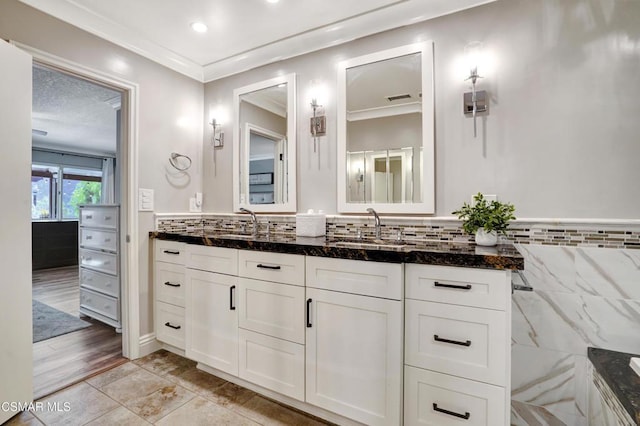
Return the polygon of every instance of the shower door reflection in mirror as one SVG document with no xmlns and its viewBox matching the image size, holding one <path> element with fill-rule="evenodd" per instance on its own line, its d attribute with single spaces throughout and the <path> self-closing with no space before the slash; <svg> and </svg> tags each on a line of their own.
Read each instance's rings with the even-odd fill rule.
<svg viewBox="0 0 640 426">
<path fill-rule="evenodd" d="M 338 168 L 339 211 L 344 212 L 365 212 L 367 207 L 374 206 L 377 211 L 385 213 L 434 213 L 433 101 L 433 43 L 420 43 L 387 50 L 349 60 L 340 64 L 338 78 Z"/>
</svg>

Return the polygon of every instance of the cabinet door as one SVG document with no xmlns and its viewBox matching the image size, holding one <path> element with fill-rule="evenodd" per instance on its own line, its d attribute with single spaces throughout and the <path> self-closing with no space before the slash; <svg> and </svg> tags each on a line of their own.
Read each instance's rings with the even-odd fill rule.
<svg viewBox="0 0 640 426">
<path fill-rule="evenodd" d="M 308 320 L 306 338 L 306 399 L 309 403 L 369 425 L 397 425 L 401 423 L 402 385 L 402 302 L 385 299 L 307 288 Z"/>
<path fill-rule="evenodd" d="M 186 269 L 186 296 L 186 357 L 234 375 L 238 375 L 238 320 L 236 304 L 237 277 L 196 270 Z"/>
</svg>

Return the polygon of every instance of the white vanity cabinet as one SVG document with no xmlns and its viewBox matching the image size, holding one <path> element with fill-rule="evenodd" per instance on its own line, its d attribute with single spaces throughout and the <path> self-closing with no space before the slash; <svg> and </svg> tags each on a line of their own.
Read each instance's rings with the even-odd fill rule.
<svg viewBox="0 0 640 426">
<path fill-rule="evenodd" d="M 119 232 L 118 219 L 119 209 L 118 205 L 82 205 L 79 209 L 79 231 L 78 235 L 79 245 L 79 259 L 80 313 L 115 327 L 118 332 L 121 328 L 119 248 L 118 240 Z"/>
<path fill-rule="evenodd" d="M 239 377 L 253 383 L 298 400 L 304 401 L 304 358 L 305 330 L 304 326 L 305 300 L 305 256 L 255 251 L 239 250 L 239 291 L 238 295 L 239 313 Z"/>
<path fill-rule="evenodd" d="M 509 425 L 510 371 L 510 300 L 511 272 L 507 271 L 410 264 L 405 264 L 405 370 L 404 417 L 405 425 L 427 425 L 442 426 L 464 424 L 479 426 Z"/>
<path fill-rule="evenodd" d="M 157 240 L 154 249 L 155 260 L 154 267 L 154 319 L 156 334 L 156 339 L 181 350 L 185 350 L 185 289 L 186 285 L 184 260 L 187 246 L 178 242 Z"/>
<path fill-rule="evenodd" d="M 403 310 L 402 306 L 403 264 L 397 264 L 314 257 L 307 257 L 306 399 L 309 403 L 368 425 L 398 425 L 402 423 L 402 342 Z"/>
<path fill-rule="evenodd" d="M 185 353 L 188 358 L 233 375 L 238 375 L 238 317 L 237 302 L 238 280 L 237 274 L 238 264 L 238 250 L 226 248 L 189 245 L 186 252 L 186 290 L 185 294 L 186 306 L 186 344 Z"/>
</svg>

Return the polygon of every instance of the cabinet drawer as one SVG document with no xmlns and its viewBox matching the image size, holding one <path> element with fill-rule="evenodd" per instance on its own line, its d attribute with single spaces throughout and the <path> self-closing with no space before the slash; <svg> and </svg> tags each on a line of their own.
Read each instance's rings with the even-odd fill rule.
<svg viewBox="0 0 640 426">
<path fill-rule="evenodd" d="M 185 301 L 185 266 L 162 262 L 155 262 L 155 296 L 157 300 L 179 306 L 184 307 Z"/>
<path fill-rule="evenodd" d="M 401 301 L 403 292 L 403 265 L 399 264 L 316 257 L 307 257 L 306 264 L 306 286 L 311 287 L 355 294 L 386 298 Z"/>
<path fill-rule="evenodd" d="M 486 270 L 466 268 L 411 264 L 406 264 L 406 298 L 494 309 L 505 310 L 510 298 L 510 271 Z"/>
<path fill-rule="evenodd" d="M 186 258 L 186 244 L 178 242 L 172 241 L 159 240 L 155 239 L 155 261 L 159 261 L 171 263 L 184 265 Z"/>
<path fill-rule="evenodd" d="M 238 304 L 239 308 L 239 327 L 298 343 L 304 344 L 305 332 L 304 314 L 305 310 L 305 288 L 303 287 L 269 282 L 244 278 L 239 278 Z"/>
<path fill-rule="evenodd" d="M 294 343 L 246 330 L 239 329 L 239 377 L 274 391 L 304 402 L 304 379 L 305 375 L 304 360 L 305 352 L 304 345 Z"/>
<path fill-rule="evenodd" d="M 117 255 L 109 253 L 84 249 L 79 249 L 80 265 L 96 271 L 103 272 L 109 274 L 117 275 L 118 267 L 118 259 Z"/>
<path fill-rule="evenodd" d="M 157 301 L 155 305 L 156 309 L 155 315 L 156 319 L 156 339 L 181 349 L 185 350 L 185 312 L 184 308 Z"/>
<path fill-rule="evenodd" d="M 119 277 L 117 276 L 109 275 L 97 272 L 84 268 L 80 268 L 80 286 L 101 292 L 114 297 L 118 298 L 120 293 L 119 288 Z"/>
<path fill-rule="evenodd" d="M 507 378 L 506 367 L 508 358 L 507 353 L 510 349 L 507 334 L 506 313 L 500 311 L 412 300 L 405 300 L 405 362 L 410 365 L 481 381 L 505 387 Z"/>
<path fill-rule="evenodd" d="M 305 256 L 301 255 L 275 253 L 267 252 L 240 250 L 238 254 L 239 258 L 239 276 L 283 283 L 301 286 L 304 286 L 305 281 Z"/>
<path fill-rule="evenodd" d="M 84 288 L 80 288 L 80 307 L 90 310 L 117 321 L 119 321 L 119 306 L 118 299 Z"/>
<path fill-rule="evenodd" d="M 232 275 L 238 275 L 238 250 L 234 249 L 217 247 L 191 245 L 186 246 L 186 264 L 188 268 L 196 269 L 211 272 Z"/>
<path fill-rule="evenodd" d="M 94 207 L 88 206 L 80 209 L 79 226 L 93 227 L 113 229 L 117 229 L 118 219 L 118 206 L 100 207 Z"/>
<path fill-rule="evenodd" d="M 79 243 L 80 247 L 111 251 L 116 253 L 117 249 L 117 235 L 115 231 L 109 231 L 94 229 L 80 228 Z"/>
<path fill-rule="evenodd" d="M 420 425 L 443 426 L 457 425 L 482 426 L 508 426 L 505 389 L 495 386 L 407 366 L 405 370 L 405 400 L 404 421 L 406 426 Z"/>
</svg>

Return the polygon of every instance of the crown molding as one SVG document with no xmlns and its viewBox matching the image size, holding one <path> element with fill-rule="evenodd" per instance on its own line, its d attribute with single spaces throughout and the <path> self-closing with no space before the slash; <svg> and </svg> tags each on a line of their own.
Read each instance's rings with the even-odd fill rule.
<svg viewBox="0 0 640 426">
<path fill-rule="evenodd" d="M 450 0 L 442 1 L 406 0 L 350 18 L 297 34 L 203 66 L 173 51 L 163 47 L 141 36 L 135 31 L 94 13 L 73 0 L 54 1 L 48 0 L 18 0 L 23 3 L 88 32 L 198 81 L 205 83 L 275 62 L 348 42 L 362 37 L 446 15 L 496 1 L 497 0 Z"/>
</svg>

